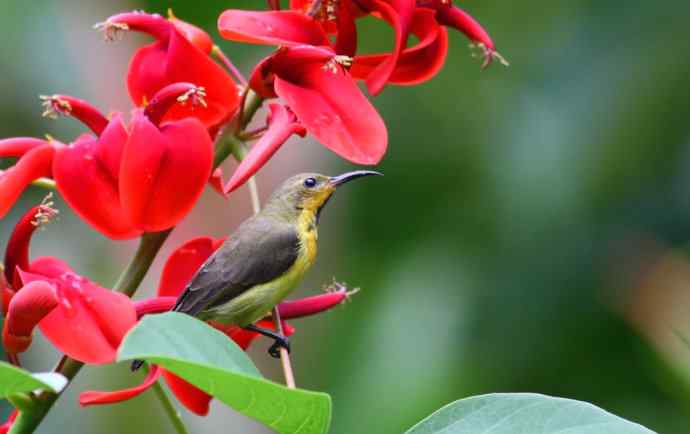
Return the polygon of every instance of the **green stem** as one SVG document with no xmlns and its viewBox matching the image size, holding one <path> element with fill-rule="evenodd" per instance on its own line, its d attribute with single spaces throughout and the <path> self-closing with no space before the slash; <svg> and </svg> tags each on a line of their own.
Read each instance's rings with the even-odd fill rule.
<svg viewBox="0 0 690 434">
<path fill-rule="evenodd" d="M 56 189 L 56 183 L 52 179 L 44 178 L 38 178 L 31 183 L 32 185 L 46 189 Z"/>
<path fill-rule="evenodd" d="M 227 135 L 222 138 L 219 142 L 215 149 L 214 154 L 214 168 L 221 164 L 229 155 L 235 154 L 237 149 L 243 146 L 244 144 L 237 136 L 233 135 Z"/>
<path fill-rule="evenodd" d="M 263 103 L 264 99 L 253 91 L 248 89 L 248 93 L 246 97 L 241 120 L 240 126 L 240 130 L 244 130 L 249 123 L 252 119 L 257 110 L 260 108 Z"/>
<path fill-rule="evenodd" d="M 163 389 L 159 381 L 158 381 L 153 384 L 152 388 L 162 405 L 166 414 L 168 415 L 170 420 L 178 434 L 189 434 L 189 433 L 182 419 L 180 414 L 175 407 L 167 393 Z"/>
</svg>

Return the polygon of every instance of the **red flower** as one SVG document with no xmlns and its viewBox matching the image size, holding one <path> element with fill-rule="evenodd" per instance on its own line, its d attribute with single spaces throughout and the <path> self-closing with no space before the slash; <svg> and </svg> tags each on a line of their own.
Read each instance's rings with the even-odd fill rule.
<svg viewBox="0 0 690 434">
<path fill-rule="evenodd" d="M 290 0 L 291 11 L 252 12 L 233 10 L 224 11 L 219 20 L 219 28 L 223 36 L 237 41 L 292 46 L 302 44 L 331 47 L 327 34 L 337 34 L 337 40 L 333 47 L 336 53 L 354 56 L 352 77 L 365 80 L 370 93 L 375 95 L 381 92 L 387 83 L 406 85 L 418 84 L 431 78 L 441 69 L 447 53 L 447 34 L 439 25 L 450 26 L 462 31 L 482 52 L 485 68 L 494 58 L 508 64 L 495 50 L 494 44 L 489 35 L 475 19 L 446 0 L 358 0 L 354 2 L 339 0 Z M 393 29 L 395 39 L 391 53 L 355 56 L 356 46 L 356 30 L 353 18 L 370 15 L 387 22 Z M 412 48 L 407 47 L 410 32 L 417 36 L 419 43 Z"/>
<path fill-rule="evenodd" d="M 327 147 L 342 157 L 359 164 L 376 164 L 382 159 L 387 146 L 387 133 L 385 125 L 377 112 L 360 90 L 346 69 L 351 63 L 351 58 L 338 54 L 330 45 L 328 37 L 322 26 L 313 18 L 294 11 L 248 12 L 228 9 L 219 18 L 218 25 L 222 36 L 232 40 L 265 44 L 276 44 L 284 46 L 260 63 L 255 69 L 249 83 L 257 93 L 268 98 L 278 96 L 285 100 L 306 130 Z"/>
<path fill-rule="evenodd" d="M 15 229 L 8 244 L 5 261 L 5 276 L 9 282 L 14 282 L 15 294 L 11 295 L 3 328 L 3 344 L 6 351 L 15 354 L 25 351 L 31 344 L 33 329 L 38 325 L 42 332 L 51 343 L 70 357 L 83 362 L 97 364 L 113 362 L 121 339 L 136 322 L 136 313 L 133 303 L 124 295 L 106 289 L 77 274 L 65 263 L 53 257 L 40 257 L 29 264 L 28 251 L 30 239 L 36 227 L 55 211 L 47 205 L 38 205 L 24 215 Z"/>
<path fill-rule="evenodd" d="M 211 38 L 204 32 L 196 27 L 175 18 L 168 20 L 156 14 L 148 14 L 141 12 L 131 12 L 114 15 L 97 26 L 105 31 L 106 38 L 112 40 L 118 31 L 131 30 L 147 33 L 155 38 L 156 42 L 141 48 L 133 55 L 128 71 L 127 84 L 130 95 L 134 103 L 139 106 L 144 106 L 153 98 L 155 94 L 166 86 L 178 82 L 191 82 L 206 89 L 209 95 L 206 106 L 202 109 L 179 106 L 172 108 L 165 116 L 165 120 L 177 120 L 189 117 L 196 117 L 213 132 L 236 112 L 239 102 L 239 89 L 224 69 L 213 61 L 209 56 L 213 44 Z"/>
<path fill-rule="evenodd" d="M 173 307 L 177 298 L 194 274 L 210 255 L 218 249 L 224 240 L 201 237 L 188 241 L 173 252 L 165 264 L 156 297 L 135 303 L 138 316 L 167 311 Z M 212 397 L 176 375 L 154 365 L 142 383 L 131 388 L 111 392 L 85 391 L 80 396 L 80 404 L 84 406 L 119 402 L 133 398 L 143 392 L 162 376 L 170 388 L 183 405 L 196 414 L 203 415 L 208 414 L 209 404 Z M 284 319 L 296 318 L 321 312 L 330 309 L 347 299 L 351 295 L 344 289 L 299 300 L 283 302 L 279 306 L 279 311 Z M 245 351 L 260 334 L 234 326 L 228 326 L 215 323 L 210 324 L 225 334 Z M 257 323 L 260 327 L 273 328 L 273 321 L 263 320 Z M 286 335 L 291 335 L 295 330 L 284 322 L 283 327 Z"/>
<path fill-rule="evenodd" d="M 328 148 L 342 157 L 359 164 L 377 164 L 385 153 L 387 146 L 387 131 L 383 121 L 375 109 L 361 92 L 346 69 L 350 64 L 350 59 L 334 55 L 330 49 L 310 46 L 299 46 L 280 50 L 260 64 L 254 72 L 253 83 L 259 78 L 269 81 L 272 75 L 275 93 L 283 99 L 296 115 L 305 128 Z"/>
<path fill-rule="evenodd" d="M 487 67 L 495 58 L 507 66 L 505 59 L 496 52 L 494 44 L 486 30 L 472 17 L 461 9 L 452 5 L 451 0 L 372 0 L 358 0 L 357 4 L 361 7 L 361 16 L 369 13 L 384 20 L 393 27 L 396 38 L 395 48 L 387 57 L 383 57 L 375 68 L 371 70 L 371 59 L 368 55 L 362 56 L 355 56 L 354 65 L 358 65 L 362 61 L 370 66 L 365 69 L 353 68 L 353 76 L 366 80 L 369 91 L 375 94 L 381 91 L 385 83 L 402 84 L 413 84 L 430 79 L 440 70 L 447 52 L 447 41 L 437 43 L 444 45 L 443 50 L 439 45 L 412 63 L 410 58 L 404 59 L 409 32 L 415 34 L 421 42 L 417 46 L 423 46 L 422 40 L 435 38 L 438 31 L 432 25 L 419 23 L 419 12 L 429 9 L 435 11 L 435 19 L 438 24 L 452 27 L 464 33 L 482 52 L 484 59 L 482 68 Z M 399 69 L 421 69 L 411 73 L 413 78 L 408 80 L 400 73 Z M 436 69 L 427 67 L 429 64 L 436 65 Z"/>
<path fill-rule="evenodd" d="M 202 122 L 190 117 L 175 121 L 161 122 L 169 111 L 176 105 L 193 106 L 203 105 L 204 90 L 188 83 L 175 83 L 160 90 L 151 100 L 147 107 L 133 112 L 129 127 L 125 126 L 120 114 L 116 113 L 108 120 L 87 102 L 64 95 L 45 97 L 49 110 L 76 117 L 90 127 L 94 134 L 83 134 L 68 146 L 55 141 L 21 138 L 0 141 L 0 155 L 20 156 L 20 162 L 0 176 L 0 212 L 6 212 L 29 182 L 41 176 L 52 176 L 55 180 L 58 191 L 81 218 L 105 235 L 114 239 L 125 239 L 135 237 L 146 231 L 161 231 L 176 225 L 189 211 L 197 200 L 210 176 L 213 161 L 213 144 Z"/>
</svg>

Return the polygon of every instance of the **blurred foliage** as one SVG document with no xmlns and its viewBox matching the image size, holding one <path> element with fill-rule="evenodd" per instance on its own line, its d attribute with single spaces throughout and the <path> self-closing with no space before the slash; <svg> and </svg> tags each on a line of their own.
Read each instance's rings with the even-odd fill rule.
<svg viewBox="0 0 690 434">
<path fill-rule="evenodd" d="M 411 88 L 390 87 L 374 101 L 389 126 L 390 150 L 380 168 L 387 177 L 355 184 L 329 205 L 321 224 L 321 256 L 304 289 L 316 288 L 334 276 L 362 289 L 350 305 L 322 317 L 300 320 L 292 348 L 299 385 L 332 394 L 334 403 L 333 434 L 397 434 L 449 401 L 479 393 L 525 391 L 550 394 L 586 401 L 665 434 L 685 434 L 690 417 L 690 390 L 686 376 L 673 366 L 626 319 L 638 270 L 620 266 L 646 254 L 644 239 L 687 252 L 690 238 L 690 115 L 688 2 L 606 1 L 468 1 L 460 4 L 486 25 L 511 68 L 496 65 L 481 73 L 461 34 L 451 33 L 451 49 L 445 69 L 431 82 Z M 74 50 L 75 39 L 99 36 L 83 30 L 119 9 L 174 10 L 177 16 L 213 31 L 218 13 L 227 7 L 256 8 L 264 4 L 247 1 L 150 1 L 114 4 L 110 2 L 4 2 L 3 28 L 0 122 L 1 136 L 59 134 L 69 137 L 79 131 L 73 122 L 50 123 L 40 119 L 36 94 L 59 91 L 89 98 L 106 107 L 127 99 L 108 100 L 102 93 L 125 95 L 122 79 L 102 82 L 110 56 L 129 56 L 132 47 L 101 47 L 104 53 Z M 111 388 L 138 381 L 119 366 L 87 369 L 41 429 L 42 433 L 63 432 L 168 432 L 155 401 L 148 396 L 126 404 L 82 411 L 78 431 L 74 427 L 75 393 L 86 388 Z M 102 282 L 112 282 L 122 263 L 122 244 L 105 241 L 66 213 L 58 230 L 49 230 L 34 244 L 34 252 L 60 254 Z M 199 431 L 266 432 L 217 405 L 210 420 L 184 415 Z M 224 49 L 246 72 L 269 48 L 221 42 Z M 390 45 L 388 29 L 369 21 L 359 37 L 366 52 Z M 318 156 L 296 165 L 330 173 L 346 169 L 342 161 L 318 147 L 310 147 Z M 20 211 L 41 196 L 34 190 L 0 226 L 2 246 Z M 260 348 L 252 353 L 280 380 L 279 371 Z M 30 366 L 49 368 L 44 351 L 27 360 Z M 284 170 L 272 161 L 265 173 Z"/>
</svg>

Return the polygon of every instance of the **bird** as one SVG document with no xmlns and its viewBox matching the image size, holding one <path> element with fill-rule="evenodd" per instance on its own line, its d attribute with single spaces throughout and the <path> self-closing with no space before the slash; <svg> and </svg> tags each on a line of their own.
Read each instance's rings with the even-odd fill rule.
<svg viewBox="0 0 690 434">
<path fill-rule="evenodd" d="M 272 194 L 261 211 L 244 221 L 200 267 L 179 296 L 172 310 L 192 316 L 204 321 L 212 321 L 228 325 L 235 325 L 261 334 L 275 340 L 268 353 L 275 357 L 280 357 L 279 348 L 291 349 L 287 337 L 269 330 L 254 326 L 255 322 L 269 314 L 272 309 L 294 290 L 315 260 L 317 253 L 318 226 L 322 210 L 337 189 L 352 180 L 372 175 L 383 176 L 379 172 L 367 170 L 356 170 L 332 177 L 316 173 L 304 173 L 292 176 L 282 183 Z M 130 368 L 134 371 L 143 365 L 143 361 L 135 360 Z"/>
</svg>

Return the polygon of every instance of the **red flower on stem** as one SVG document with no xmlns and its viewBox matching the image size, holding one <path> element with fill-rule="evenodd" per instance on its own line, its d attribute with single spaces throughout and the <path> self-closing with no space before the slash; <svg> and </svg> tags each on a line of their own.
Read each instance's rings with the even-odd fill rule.
<svg viewBox="0 0 690 434">
<path fill-rule="evenodd" d="M 175 83 L 160 90 L 151 100 L 145 109 L 134 110 L 129 125 L 125 126 L 120 113 L 113 114 L 109 120 L 85 101 L 63 95 L 44 97 L 48 116 L 59 113 L 76 117 L 90 128 L 94 134 L 83 134 L 67 147 L 59 142 L 25 138 L 0 140 L 0 155 L 20 156 L 19 162 L 0 176 L 0 211 L 7 211 L 28 183 L 42 176 L 53 176 L 59 192 L 80 217 L 103 234 L 114 239 L 134 238 L 145 231 L 161 231 L 176 225 L 194 205 L 210 176 L 213 160 L 213 142 L 200 120 L 190 117 L 175 121 L 162 122 L 168 112 L 175 106 L 203 106 L 205 93 L 203 89 L 188 83 Z"/>
<path fill-rule="evenodd" d="M 135 303 L 137 314 L 140 317 L 146 314 L 169 311 L 174 305 L 177 298 L 194 274 L 212 253 L 219 248 L 224 240 L 200 237 L 188 241 L 173 252 L 166 262 L 161 278 L 156 297 Z M 209 404 L 212 397 L 181 378 L 157 366 L 153 365 L 142 383 L 131 388 L 111 392 L 87 391 L 80 394 L 80 404 L 85 406 L 90 405 L 115 403 L 130 399 L 142 393 L 157 381 L 162 375 L 170 388 L 183 405 L 196 414 L 203 415 L 208 414 Z M 298 300 L 283 302 L 278 306 L 282 319 L 298 318 L 322 312 L 336 306 L 346 300 L 353 293 L 341 288 L 339 290 Z M 211 325 L 225 334 L 245 351 L 260 334 L 234 326 L 211 323 Z M 265 328 L 273 328 L 273 322 L 269 320 L 261 320 L 258 325 Z M 285 334 L 291 335 L 295 330 L 285 322 L 283 326 Z"/>
<path fill-rule="evenodd" d="M 87 363 L 98 364 L 114 362 L 120 341 L 126 333 L 136 322 L 136 313 L 133 303 L 125 295 L 108 290 L 77 274 L 65 263 L 53 257 L 41 257 L 29 263 L 29 246 L 32 234 L 38 226 L 45 223 L 55 212 L 47 203 L 33 208 L 22 217 L 12 234 L 5 257 L 5 277 L 8 282 L 13 282 L 13 293 L 8 295 L 9 301 L 3 328 L 3 346 L 8 353 L 16 354 L 26 351 L 31 344 L 33 330 L 37 325 L 49 341 L 62 352 L 75 359 Z"/>
<path fill-rule="evenodd" d="M 228 120 L 237 110 L 240 101 L 238 88 L 228 73 L 209 57 L 213 44 L 211 38 L 199 28 L 173 17 L 169 20 L 159 15 L 140 12 L 130 12 L 114 15 L 95 26 L 104 31 L 107 40 L 113 40 L 119 32 L 131 30 L 147 33 L 155 38 L 156 42 L 141 48 L 134 54 L 128 69 L 127 84 L 130 95 L 135 104 L 142 107 L 147 105 L 161 89 L 171 84 L 179 82 L 190 82 L 206 89 L 209 95 L 206 105 L 202 108 L 192 108 L 188 106 L 174 106 L 163 116 L 165 121 L 196 117 L 215 134 L 217 128 Z"/>
<path fill-rule="evenodd" d="M 376 164 L 381 160 L 387 148 L 387 130 L 379 114 L 359 89 L 348 71 L 352 59 L 335 51 L 328 43 L 328 38 L 320 23 L 312 18 L 294 11 L 247 12 L 227 9 L 220 17 L 218 23 L 221 34 L 225 38 L 245 42 L 283 45 L 280 49 L 260 63 L 255 69 L 250 80 L 251 87 L 263 97 L 269 98 L 279 96 L 285 101 L 307 131 L 335 153 L 350 161 L 361 164 Z"/>
</svg>

